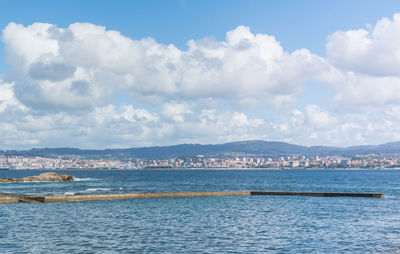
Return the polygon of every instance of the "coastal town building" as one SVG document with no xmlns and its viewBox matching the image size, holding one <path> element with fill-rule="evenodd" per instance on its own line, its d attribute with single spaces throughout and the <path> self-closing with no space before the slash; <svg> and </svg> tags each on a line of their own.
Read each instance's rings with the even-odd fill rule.
<svg viewBox="0 0 400 254">
<path fill-rule="evenodd" d="M 338 169 L 342 168 L 355 169 L 395 169 L 400 168 L 400 158 L 391 158 L 371 156 L 356 156 L 352 158 L 345 158 L 337 156 L 317 157 L 293 156 L 274 158 L 247 157 L 216 158 L 201 156 L 154 160 L 135 159 L 131 160 L 104 160 L 83 159 L 78 156 L 71 158 L 65 158 L 61 157 L 54 158 L 40 157 L 4 156 L 0 156 L 0 169 L 40 169 L 44 170 L 57 169 L 98 169 L 102 170 L 111 169 L 126 170 L 160 168 L 174 168 L 178 169 L 193 168 L 201 168 L 216 169 L 221 168 L 244 169 L 258 168 L 279 169 Z"/>
</svg>

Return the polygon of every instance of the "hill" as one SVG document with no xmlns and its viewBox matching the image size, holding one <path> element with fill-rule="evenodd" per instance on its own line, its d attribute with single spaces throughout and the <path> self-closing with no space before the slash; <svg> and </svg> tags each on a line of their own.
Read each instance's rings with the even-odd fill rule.
<svg viewBox="0 0 400 254">
<path fill-rule="evenodd" d="M 32 157 L 33 156 L 49 157 L 66 156 L 78 156 L 88 159 L 119 159 L 123 160 L 132 159 L 165 159 L 188 156 L 194 156 L 201 155 L 213 157 L 255 156 L 266 157 L 274 157 L 300 155 L 309 156 L 320 156 L 335 155 L 350 156 L 368 154 L 389 155 L 400 154 L 400 142 L 393 142 L 377 145 L 354 146 L 345 148 L 322 146 L 313 146 L 309 147 L 282 142 L 278 142 L 257 140 L 232 142 L 228 143 L 212 145 L 190 144 L 184 144 L 169 146 L 160 146 L 135 148 L 95 150 L 91 149 L 63 148 L 35 148 L 28 150 L 18 151 L 14 150 L 0 151 L 0 154 L 7 155 L 15 155 Z"/>
</svg>

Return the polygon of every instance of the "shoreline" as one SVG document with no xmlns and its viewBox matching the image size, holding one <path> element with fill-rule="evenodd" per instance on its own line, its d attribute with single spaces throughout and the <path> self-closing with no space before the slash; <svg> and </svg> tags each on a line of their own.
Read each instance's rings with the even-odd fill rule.
<svg viewBox="0 0 400 254">
<path fill-rule="evenodd" d="M 217 168 L 164 168 L 150 168 L 128 169 L 116 169 L 112 168 L 108 169 L 90 168 L 66 168 L 58 169 L 60 168 L 46 169 L 6 169 L 0 170 L 0 172 L 29 170 L 36 171 L 68 171 L 72 170 L 93 171 L 169 171 L 190 170 L 194 170 L 227 171 L 229 170 L 232 171 L 238 170 L 243 171 L 249 171 L 253 170 L 258 171 L 286 171 L 299 170 L 310 171 L 314 170 L 329 171 L 357 171 L 380 170 L 390 170 L 394 171 L 396 170 L 400 170 L 400 168 L 223 168 L 225 167 Z"/>
</svg>

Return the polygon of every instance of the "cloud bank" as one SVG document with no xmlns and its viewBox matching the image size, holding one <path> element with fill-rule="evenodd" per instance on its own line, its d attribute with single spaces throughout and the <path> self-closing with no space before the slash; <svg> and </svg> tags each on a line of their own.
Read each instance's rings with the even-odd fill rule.
<svg viewBox="0 0 400 254">
<path fill-rule="evenodd" d="M 87 148 L 128 147 L 185 143 L 217 143 L 238 140 L 254 139 L 277 140 L 309 145 L 343 145 L 386 142 L 399 139 L 400 87 L 400 14 L 395 14 L 393 19 L 384 18 L 368 29 L 338 31 L 328 36 L 326 45 L 327 57 L 323 58 L 305 49 L 299 49 L 292 52 L 285 51 L 275 37 L 267 34 L 253 34 L 249 27 L 241 26 L 227 32 L 225 40 L 221 41 L 210 38 L 187 41 L 187 49 L 179 49 L 173 45 L 161 44 L 151 38 L 135 39 L 126 37 L 117 31 L 108 30 L 104 27 L 86 23 L 75 23 L 66 28 L 60 28 L 51 24 L 37 23 L 27 26 L 11 23 L 4 28 L 2 35 L 7 61 L 11 67 L 0 83 L 0 138 L 3 142 L 3 149 L 22 148 L 37 146 L 70 146 Z M 333 91 L 332 107 L 311 101 L 299 102 L 308 93 L 305 84 L 311 81 Z"/>
</svg>

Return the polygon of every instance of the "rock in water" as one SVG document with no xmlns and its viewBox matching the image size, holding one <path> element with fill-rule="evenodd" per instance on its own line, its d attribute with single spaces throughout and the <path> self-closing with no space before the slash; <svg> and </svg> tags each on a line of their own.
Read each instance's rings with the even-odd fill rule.
<svg viewBox="0 0 400 254">
<path fill-rule="evenodd" d="M 70 182 L 74 180 L 75 179 L 71 176 L 64 174 L 58 174 L 54 172 L 49 172 L 47 173 L 43 173 L 35 176 L 31 176 L 20 178 L 6 178 L 0 179 L 0 183 L 23 182 L 41 181 L 56 182 Z"/>
</svg>

